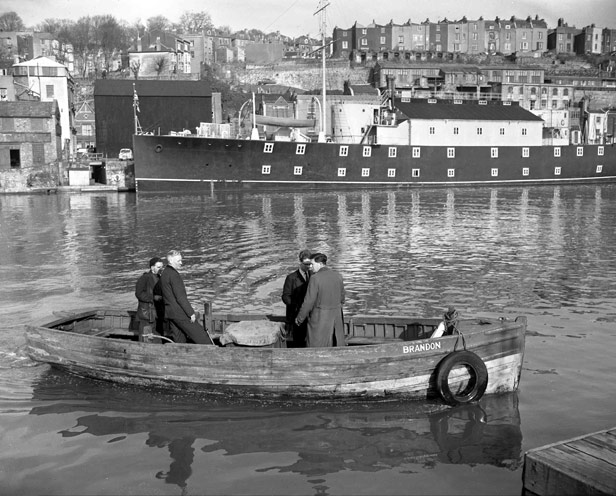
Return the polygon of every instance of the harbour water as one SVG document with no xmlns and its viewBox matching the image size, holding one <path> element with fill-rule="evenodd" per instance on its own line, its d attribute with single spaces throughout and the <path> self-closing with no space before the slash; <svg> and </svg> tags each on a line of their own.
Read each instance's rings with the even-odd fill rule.
<svg viewBox="0 0 616 496">
<path fill-rule="evenodd" d="M 103 193 L 0 197 L 0 248 L 4 259 L 0 289 L 0 495 L 45 495 L 392 494 L 521 494 L 523 453 L 530 448 L 616 426 L 613 353 L 616 343 L 616 185 L 563 186 L 281 193 L 260 192 L 182 196 Z M 452 304 L 464 316 L 528 316 L 526 351 L 520 390 L 514 394 L 484 398 L 475 405 L 453 408 L 419 402 L 261 402 L 203 397 L 129 388 L 77 378 L 29 361 L 24 348 L 24 324 L 46 321 L 54 312 L 103 306 L 135 309 L 134 284 L 152 256 L 180 248 L 185 258 L 184 276 L 190 298 L 197 307 L 210 300 L 216 310 L 284 312 L 280 294 L 285 275 L 295 268 L 297 251 L 305 246 L 328 254 L 330 265 L 342 273 L 347 290 L 346 313 L 439 316 Z"/>
</svg>

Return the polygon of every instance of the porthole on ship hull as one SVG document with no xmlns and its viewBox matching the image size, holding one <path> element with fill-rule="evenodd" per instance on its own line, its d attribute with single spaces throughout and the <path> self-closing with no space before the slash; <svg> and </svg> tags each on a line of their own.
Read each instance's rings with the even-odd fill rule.
<svg viewBox="0 0 616 496">
<path fill-rule="evenodd" d="M 163 148 L 164 147 L 160 144 L 157 144 L 155 148 L 155 152 L 158 153 L 162 152 Z"/>
</svg>

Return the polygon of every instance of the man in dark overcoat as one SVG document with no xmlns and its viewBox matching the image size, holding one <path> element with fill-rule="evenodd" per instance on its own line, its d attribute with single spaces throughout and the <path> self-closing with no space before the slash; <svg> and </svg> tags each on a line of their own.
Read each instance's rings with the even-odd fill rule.
<svg viewBox="0 0 616 496">
<path fill-rule="evenodd" d="M 156 301 L 158 297 L 162 300 L 161 296 L 156 294 L 155 287 L 159 281 L 160 273 L 163 268 L 163 263 L 161 259 L 157 257 L 153 257 L 149 262 L 149 270 L 141 275 L 136 284 L 135 289 L 135 295 L 138 300 L 138 304 L 136 316 L 139 326 L 139 334 L 145 333 L 145 327 L 150 326 L 149 333 L 157 334 L 158 322 L 162 317 L 159 313 L 160 301 Z"/>
<path fill-rule="evenodd" d="M 213 344 L 205 330 L 197 321 L 197 316 L 188 300 L 184 283 L 181 276 L 178 271 L 182 268 L 182 256 L 179 251 L 173 250 L 168 253 L 167 257 L 168 263 L 161 276 L 160 282 L 165 308 L 165 319 L 169 324 L 169 330 L 172 339 L 176 342 L 187 342 L 187 338 L 193 342 L 199 344 Z"/>
<path fill-rule="evenodd" d="M 299 326 L 307 318 L 307 347 L 315 347 L 345 346 L 342 306 L 345 300 L 345 293 L 342 275 L 326 266 L 327 256 L 318 252 L 311 257 L 312 273 L 303 303 L 294 323 Z"/>
<path fill-rule="evenodd" d="M 298 269 L 286 276 L 283 288 L 282 299 L 286 306 L 286 329 L 287 335 L 291 335 L 293 340 L 288 343 L 292 343 L 292 347 L 305 347 L 307 328 L 306 321 L 299 326 L 295 325 L 295 319 L 302 305 L 306 292 L 310 275 L 311 253 L 309 250 L 305 249 L 299 252 L 299 264 Z"/>
</svg>

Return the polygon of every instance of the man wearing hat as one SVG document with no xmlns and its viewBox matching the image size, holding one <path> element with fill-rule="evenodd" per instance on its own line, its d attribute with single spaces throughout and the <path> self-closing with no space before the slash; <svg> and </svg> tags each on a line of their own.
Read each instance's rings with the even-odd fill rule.
<svg viewBox="0 0 616 496">
<path fill-rule="evenodd" d="M 136 284 L 135 294 L 138 300 L 137 317 L 140 335 L 144 333 L 160 334 L 157 331 L 157 312 L 156 308 L 162 303 L 162 297 L 159 291 L 154 290 L 160 278 L 160 273 L 164 267 L 161 258 L 155 257 L 149 260 L 149 270 L 141 275 Z M 149 329 L 144 328 L 149 327 Z"/>
</svg>

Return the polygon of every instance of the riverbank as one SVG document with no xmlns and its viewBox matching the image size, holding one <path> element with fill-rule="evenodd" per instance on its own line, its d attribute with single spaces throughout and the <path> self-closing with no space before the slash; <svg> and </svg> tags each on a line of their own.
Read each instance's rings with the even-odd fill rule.
<svg viewBox="0 0 616 496">
<path fill-rule="evenodd" d="M 26 190 L 14 191 L 0 191 L 0 194 L 11 195 L 24 195 L 37 194 L 50 195 L 54 194 L 87 193 L 112 192 L 122 193 L 131 192 L 135 192 L 134 188 L 123 187 L 110 185 L 98 184 L 85 186 L 54 186 L 30 188 Z"/>
<path fill-rule="evenodd" d="M 100 192 L 135 192 L 134 165 L 133 161 L 124 161 L 104 158 L 99 160 L 88 160 L 66 164 L 62 163 L 54 163 L 40 167 L 22 168 L 0 171 L 0 194 L 46 194 Z"/>
</svg>

